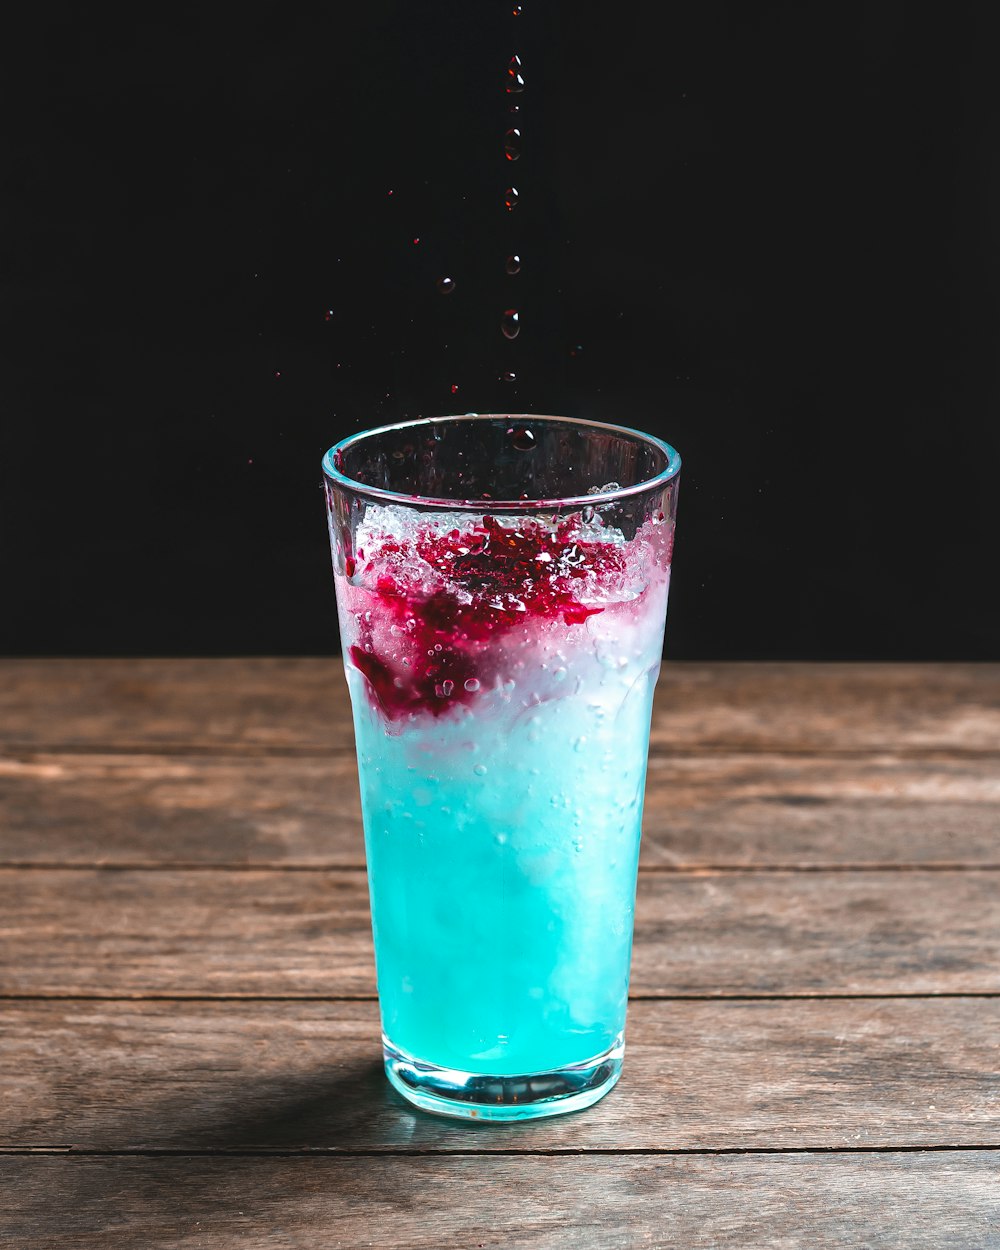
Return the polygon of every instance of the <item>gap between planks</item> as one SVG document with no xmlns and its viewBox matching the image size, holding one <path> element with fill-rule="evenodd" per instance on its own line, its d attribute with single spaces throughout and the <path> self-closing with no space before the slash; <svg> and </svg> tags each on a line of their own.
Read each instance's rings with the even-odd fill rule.
<svg viewBox="0 0 1000 1250">
<path fill-rule="evenodd" d="M 1000 1142 L 957 1145 L 939 1144 L 785 1147 L 694 1147 L 688 1148 L 618 1147 L 583 1147 L 519 1149 L 490 1149 L 487 1158 L 644 1157 L 808 1156 L 907 1155 L 966 1153 L 1000 1153 Z M 100 1149 L 69 1146 L 21 1148 L 0 1146 L 0 1157 L 115 1158 L 326 1158 L 341 1159 L 364 1158 L 440 1158 L 444 1159 L 485 1158 L 482 1150 L 442 1149 L 395 1149 L 391 1150 L 355 1149 L 348 1150 L 313 1147 L 296 1149 L 168 1148 Z"/>
</svg>

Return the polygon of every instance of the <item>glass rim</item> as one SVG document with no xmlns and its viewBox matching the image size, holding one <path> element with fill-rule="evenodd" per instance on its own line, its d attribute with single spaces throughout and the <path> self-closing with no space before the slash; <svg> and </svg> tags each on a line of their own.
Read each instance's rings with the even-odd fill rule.
<svg viewBox="0 0 1000 1250">
<path fill-rule="evenodd" d="M 652 435 L 626 426 L 558 415 L 515 413 L 469 413 L 416 419 L 393 423 L 357 432 L 339 441 L 324 454 L 321 464 L 326 478 L 337 486 L 372 500 L 410 507 L 432 507 L 458 511 L 503 511 L 514 512 L 545 508 L 602 504 L 646 493 L 665 486 L 680 474 L 681 456 L 670 444 Z M 393 431 L 429 429 L 439 425 L 483 421 L 498 421 L 541 422 L 575 426 L 627 436 L 656 447 L 667 456 L 667 464 L 661 472 L 636 484 L 607 491 L 602 490 L 582 495 L 510 500 L 438 497 L 404 493 L 362 483 L 341 472 L 335 463 L 336 457 L 363 440 Z"/>
</svg>

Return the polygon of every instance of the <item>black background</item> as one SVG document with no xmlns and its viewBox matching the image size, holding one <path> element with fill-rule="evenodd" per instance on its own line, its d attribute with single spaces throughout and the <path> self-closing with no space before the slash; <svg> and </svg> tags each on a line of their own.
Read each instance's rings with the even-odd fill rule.
<svg viewBox="0 0 1000 1250">
<path fill-rule="evenodd" d="M 671 440 L 685 458 L 667 654 L 675 658 L 1000 659 L 995 601 L 997 538 L 1000 115 L 993 6 L 746 4 L 616 5 L 590 11 L 559 0 L 466 3 L 371 0 L 353 5 L 36 6 L 5 25 L 1 278 L 3 282 L 0 650 L 8 654 L 328 653 L 338 642 L 318 465 L 324 449 L 350 432 L 387 421 L 461 410 L 561 412 L 642 427 Z M 505 68 L 514 51 L 523 58 L 522 159 L 504 160 Z M 500 312 L 518 306 L 524 330 L 513 345 L 499 335 Z M 524 257 L 517 279 L 502 272 L 509 250 Z M 522 196 L 513 214 L 501 202 L 511 182 Z"/>
</svg>

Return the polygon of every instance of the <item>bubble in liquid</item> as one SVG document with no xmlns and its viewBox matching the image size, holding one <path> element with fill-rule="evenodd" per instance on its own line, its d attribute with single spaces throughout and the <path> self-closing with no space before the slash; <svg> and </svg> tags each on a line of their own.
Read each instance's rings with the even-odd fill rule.
<svg viewBox="0 0 1000 1250">
<path fill-rule="evenodd" d="M 505 135 L 504 150 L 506 158 L 511 161 L 518 160 L 521 153 L 520 142 L 521 144 L 521 131 L 515 127 L 507 131 Z"/>
<path fill-rule="evenodd" d="M 527 451 L 534 447 L 536 440 L 531 430 L 521 426 L 510 428 L 507 432 L 509 438 L 512 446 L 517 450 L 522 451 Z"/>
<path fill-rule="evenodd" d="M 470 693 L 476 693 L 480 688 L 480 683 L 478 679 L 472 678 L 468 678 L 464 683 L 464 689 Z"/>
<path fill-rule="evenodd" d="M 454 290 L 456 285 L 454 280 L 449 277 L 440 277 L 436 284 L 439 293 L 446 295 L 451 294 Z"/>
<path fill-rule="evenodd" d="M 505 192 L 504 201 L 506 207 L 510 212 L 519 204 L 519 194 L 516 188 L 510 187 Z"/>
<path fill-rule="evenodd" d="M 477 776 L 484 776 L 487 772 L 487 766 L 483 764 L 478 764 L 474 766 L 473 771 Z"/>
<path fill-rule="evenodd" d="M 443 692 L 446 697 L 451 695 L 454 689 L 454 682 L 450 680 L 445 680 L 442 684 L 442 688 Z"/>
<path fill-rule="evenodd" d="M 504 312 L 501 324 L 501 330 L 505 337 L 509 339 L 513 339 L 517 337 L 520 331 L 519 313 L 514 309 L 508 309 Z"/>
<path fill-rule="evenodd" d="M 521 257 L 517 254 L 510 254 L 505 261 L 505 270 L 508 275 L 515 275 L 519 273 L 521 269 Z"/>
<path fill-rule="evenodd" d="M 516 379 L 516 373 L 512 371 L 504 371 L 499 376 L 499 380 L 506 382 L 514 382 Z"/>
</svg>

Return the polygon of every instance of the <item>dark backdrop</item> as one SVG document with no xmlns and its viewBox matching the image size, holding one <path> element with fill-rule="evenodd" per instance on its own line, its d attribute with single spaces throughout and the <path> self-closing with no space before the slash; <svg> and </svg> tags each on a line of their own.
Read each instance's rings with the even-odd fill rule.
<svg viewBox="0 0 1000 1250">
<path fill-rule="evenodd" d="M 565 0 L 479 1 L 360 0 L 350 5 L 73 6 L 41 3 L 4 22 L 3 303 L 0 650 L 8 654 L 324 653 L 336 648 L 335 610 L 320 492 L 320 453 L 348 432 L 390 420 L 464 410 L 563 412 L 644 427 L 673 441 L 685 458 L 668 652 L 674 658 L 1000 658 L 996 615 L 1000 114 L 993 5 L 730 3 L 582 8 Z M 526 83 L 517 119 L 506 113 L 505 69 L 517 51 Z M 500 137 L 513 119 L 524 135 L 521 160 L 505 162 Z M 499 334 L 500 312 L 516 303 L 523 331 L 512 345 Z M 509 250 L 524 258 L 519 278 L 502 273 Z M 513 214 L 501 202 L 511 182 L 522 196 Z"/>
</svg>

